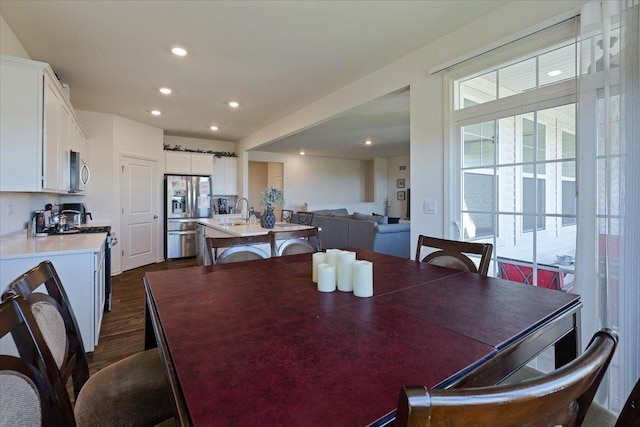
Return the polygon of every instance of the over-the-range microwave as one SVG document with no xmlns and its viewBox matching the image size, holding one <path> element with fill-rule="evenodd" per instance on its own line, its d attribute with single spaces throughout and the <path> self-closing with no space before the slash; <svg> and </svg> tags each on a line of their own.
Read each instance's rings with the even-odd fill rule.
<svg viewBox="0 0 640 427">
<path fill-rule="evenodd" d="M 85 191 L 90 178 L 90 171 L 88 166 L 81 156 L 82 153 L 71 150 L 70 153 L 70 193 L 76 193 Z"/>
</svg>

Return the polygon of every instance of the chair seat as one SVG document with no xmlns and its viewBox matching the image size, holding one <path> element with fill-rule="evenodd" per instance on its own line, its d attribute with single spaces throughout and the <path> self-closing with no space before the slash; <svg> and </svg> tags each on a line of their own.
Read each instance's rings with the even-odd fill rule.
<svg viewBox="0 0 640 427">
<path fill-rule="evenodd" d="M 133 355 L 106 367 L 91 376 L 82 388 L 77 398 L 74 411 L 78 426 L 151 426 L 173 417 L 174 411 L 172 400 L 161 360 L 157 349 L 152 349 Z"/>
</svg>

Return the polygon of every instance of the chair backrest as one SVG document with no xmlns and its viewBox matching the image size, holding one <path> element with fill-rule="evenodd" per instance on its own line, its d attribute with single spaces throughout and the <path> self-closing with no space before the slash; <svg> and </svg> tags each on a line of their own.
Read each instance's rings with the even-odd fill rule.
<svg viewBox="0 0 640 427">
<path fill-rule="evenodd" d="M 0 425 L 10 427 L 37 426 L 76 426 L 72 406 L 66 389 L 62 382 L 57 366 L 48 348 L 27 302 L 18 295 L 6 295 L 6 299 L 0 305 L 0 337 L 4 337 L 11 333 L 20 357 L 8 355 L 0 355 Z"/>
<path fill-rule="evenodd" d="M 271 256 L 291 255 L 301 253 L 317 252 L 322 250 L 321 242 L 318 227 L 298 230 L 274 231 L 269 232 L 271 249 Z M 282 241 L 278 247 L 277 241 Z"/>
<path fill-rule="evenodd" d="M 467 242 L 443 239 L 420 235 L 418 241 L 415 260 L 450 268 L 477 273 L 487 276 L 493 247 L 490 243 Z M 429 254 L 421 259 L 421 251 L 423 247 L 427 247 L 440 249 Z M 480 255 L 480 261 L 478 266 L 465 254 L 473 254 Z"/>
<path fill-rule="evenodd" d="M 287 223 L 291 223 L 293 214 L 295 212 L 292 210 L 282 209 L 281 214 L 281 222 Z"/>
<path fill-rule="evenodd" d="M 526 284 L 533 285 L 533 267 L 506 261 L 503 258 L 497 257 L 500 278 Z M 542 268 L 538 266 L 537 271 L 537 282 L 536 286 L 557 290 L 562 290 L 564 286 L 564 273 L 549 269 Z"/>
<path fill-rule="evenodd" d="M 617 335 L 606 328 L 595 334 L 585 352 L 573 361 L 551 373 L 515 384 L 501 385 L 478 388 L 467 388 L 440 390 L 431 390 L 423 386 L 406 386 L 401 390 L 397 413 L 396 426 L 422 427 L 427 426 L 514 426 L 518 425 L 539 426 L 580 426 L 614 353 L 617 343 Z"/>
<path fill-rule="evenodd" d="M 615 427 L 619 427 L 640 426 L 640 379 L 639 379 L 630 394 L 616 422 Z"/>
<path fill-rule="evenodd" d="M 70 376 L 73 380 L 73 390 L 76 397 L 89 377 L 88 364 L 79 328 L 71 305 L 58 275 L 51 261 L 44 261 L 9 284 L 7 294 L 14 293 L 23 297 L 29 304 L 47 345 L 50 350 L 59 369 L 62 380 L 65 386 Z M 36 291 L 42 284 L 45 288 L 48 294 Z"/>
<path fill-rule="evenodd" d="M 221 238 L 207 237 L 206 239 L 208 250 L 214 264 L 220 264 L 268 258 L 269 254 L 261 249 L 251 245 L 266 244 L 270 244 L 270 239 L 268 234 L 247 236 L 235 237 L 219 237 Z M 221 253 L 218 253 L 219 248 L 223 250 Z"/>
<path fill-rule="evenodd" d="M 300 211 L 296 213 L 296 221 L 298 224 L 305 225 L 311 225 L 311 224 L 313 220 L 314 213 L 312 212 L 308 212 Z"/>
</svg>

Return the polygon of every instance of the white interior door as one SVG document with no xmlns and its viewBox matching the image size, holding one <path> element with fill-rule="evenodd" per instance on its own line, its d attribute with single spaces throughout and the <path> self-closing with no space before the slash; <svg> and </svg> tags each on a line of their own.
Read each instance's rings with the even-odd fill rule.
<svg viewBox="0 0 640 427">
<path fill-rule="evenodd" d="M 156 183 L 157 173 L 157 161 L 126 156 L 121 156 L 121 169 L 122 173 L 121 180 L 121 240 L 122 270 L 124 271 L 157 262 L 158 211 L 158 191 Z"/>
</svg>

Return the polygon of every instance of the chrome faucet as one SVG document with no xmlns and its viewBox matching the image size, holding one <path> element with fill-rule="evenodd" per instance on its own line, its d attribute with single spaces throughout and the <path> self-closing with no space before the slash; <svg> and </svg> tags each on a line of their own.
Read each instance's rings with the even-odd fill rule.
<svg viewBox="0 0 640 427">
<path fill-rule="evenodd" d="M 238 200 L 235 205 L 234 209 L 237 213 L 238 209 L 238 207 L 241 201 L 244 200 L 246 204 L 247 213 L 245 219 L 246 222 L 249 222 L 249 202 L 247 198 L 243 197 L 239 199 Z"/>
</svg>

